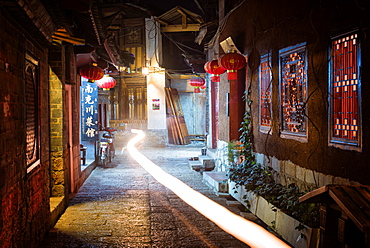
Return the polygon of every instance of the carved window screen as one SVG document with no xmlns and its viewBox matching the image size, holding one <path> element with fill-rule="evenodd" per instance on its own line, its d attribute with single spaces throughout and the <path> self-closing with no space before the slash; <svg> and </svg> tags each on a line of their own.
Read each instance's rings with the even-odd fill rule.
<svg viewBox="0 0 370 248">
<path fill-rule="evenodd" d="M 353 145 L 359 145 L 360 141 L 359 129 L 360 121 L 359 117 L 360 113 L 359 94 L 360 89 L 358 53 L 359 47 L 357 36 L 357 34 L 352 34 L 332 39 L 331 52 L 331 85 L 330 83 L 331 109 L 330 119 L 331 127 L 331 142 L 336 143 L 341 143 Z"/>
<path fill-rule="evenodd" d="M 39 134 L 40 136 L 39 127 L 39 112 L 38 79 L 38 62 L 27 55 L 25 74 L 25 86 L 26 108 L 26 150 L 27 172 L 29 172 L 35 167 L 39 164 L 39 157 L 40 159 L 39 150 Z"/>
<path fill-rule="evenodd" d="M 281 106 L 282 132 L 288 134 L 295 135 L 306 136 L 306 132 L 307 126 L 305 114 L 307 94 L 306 57 L 305 44 L 299 44 L 299 45 L 286 49 L 280 50 L 280 94 Z"/>
<path fill-rule="evenodd" d="M 142 44 L 142 27 L 132 27 L 130 28 L 126 28 L 125 33 L 125 44 L 127 45 Z"/>
<path fill-rule="evenodd" d="M 261 131 L 265 130 L 266 131 L 270 130 L 272 122 L 272 83 L 271 78 L 272 80 L 271 67 L 271 57 L 269 54 L 261 57 L 261 60 L 259 76 L 259 91 L 260 107 L 259 105 L 260 111 L 260 129 Z"/>
<path fill-rule="evenodd" d="M 144 41 L 144 37 L 143 36 L 145 23 L 143 18 L 134 18 L 132 19 L 125 19 L 124 22 L 124 43 L 125 47 L 130 46 L 139 46 L 143 45 Z"/>
</svg>

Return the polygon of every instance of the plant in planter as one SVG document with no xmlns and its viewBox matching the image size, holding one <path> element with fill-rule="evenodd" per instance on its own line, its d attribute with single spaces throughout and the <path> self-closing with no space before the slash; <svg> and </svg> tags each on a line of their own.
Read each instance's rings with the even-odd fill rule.
<svg viewBox="0 0 370 248">
<path fill-rule="evenodd" d="M 304 192 L 300 192 L 298 187 L 294 183 L 287 186 L 276 183 L 272 175 L 273 171 L 271 167 L 265 168 L 258 164 L 252 151 L 252 142 L 251 119 L 249 111 L 246 111 L 241 125 L 240 148 L 240 155 L 244 156 L 244 161 L 238 163 L 229 157 L 229 163 L 230 165 L 228 173 L 229 179 L 234 182 L 237 186 L 241 186 L 250 191 L 264 198 L 270 203 L 289 215 L 298 220 L 311 227 L 317 227 L 319 224 L 319 215 L 318 206 L 315 204 L 299 204 L 299 197 L 305 194 Z M 251 102 L 247 100 L 248 105 L 250 106 Z"/>
</svg>

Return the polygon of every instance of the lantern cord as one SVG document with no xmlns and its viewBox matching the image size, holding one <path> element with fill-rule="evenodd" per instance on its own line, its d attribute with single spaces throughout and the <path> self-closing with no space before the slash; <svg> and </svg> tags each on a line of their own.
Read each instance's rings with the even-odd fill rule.
<svg viewBox="0 0 370 248">
<path fill-rule="evenodd" d="M 161 31 L 162 35 L 163 35 L 171 41 L 182 51 L 187 54 L 189 54 L 186 51 L 179 47 L 180 46 L 182 46 L 189 49 L 190 50 L 197 52 L 201 54 L 204 54 L 204 52 L 190 47 L 186 45 L 176 41 L 169 37 L 166 33 L 162 32 Z"/>
<path fill-rule="evenodd" d="M 191 69 L 194 75 L 195 73 L 195 71 L 191 64 L 189 62 L 187 58 L 187 57 L 189 54 L 187 51 L 180 47 L 180 44 L 184 46 L 186 46 L 182 44 L 178 42 L 177 42 L 169 37 L 169 36 L 162 32 L 162 34 L 166 37 L 177 46 L 178 49 L 183 52 L 184 61 Z M 199 49 L 198 52 L 200 52 Z M 203 53 L 202 51 L 201 53 Z"/>
</svg>

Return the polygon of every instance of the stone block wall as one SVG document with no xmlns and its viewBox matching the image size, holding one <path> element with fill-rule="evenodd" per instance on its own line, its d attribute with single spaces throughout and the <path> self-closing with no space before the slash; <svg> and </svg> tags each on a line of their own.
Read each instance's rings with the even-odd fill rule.
<svg viewBox="0 0 370 248">
<path fill-rule="evenodd" d="M 48 228 L 48 221 L 50 213 L 49 206 L 49 118 L 48 65 L 47 50 L 34 41 L 24 30 L 18 30 L 19 26 L 1 12 L 0 17 L 0 76 L 1 80 L 0 87 L 0 244 L 0 248 L 19 247 L 36 247 Z M 27 172 L 26 155 L 26 131 L 25 120 L 26 116 L 25 93 L 25 71 L 26 53 L 33 57 L 38 62 L 38 77 L 39 85 L 38 89 L 40 130 L 40 163 L 29 172 Z"/>
<path fill-rule="evenodd" d="M 287 160 L 283 161 L 273 157 L 268 158 L 265 154 L 255 153 L 257 162 L 266 167 L 269 166 L 273 168 L 275 181 L 284 185 L 288 185 L 294 183 L 299 187 L 302 192 L 308 192 L 326 185 L 332 184 L 345 185 L 358 185 L 359 183 L 345 178 L 328 175 L 308 169 L 299 166 Z"/>
<path fill-rule="evenodd" d="M 146 130 L 145 133 L 145 137 L 143 141 L 142 140 L 142 145 L 145 146 L 164 147 L 166 146 L 167 142 L 167 130 L 163 129 L 164 130 L 159 129 L 155 130 L 156 129 L 152 129 L 150 130 Z"/>
<path fill-rule="evenodd" d="M 272 168 L 275 181 L 284 185 L 288 185 L 292 183 L 296 184 L 302 192 L 308 192 L 326 185 L 332 184 L 345 185 L 357 185 L 360 183 L 355 181 L 351 181 L 348 179 L 325 174 L 301 167 L 288 160 L 279 160 L 275 157 L 267 157 L 266 155 L 259 153 L 255 153 L 256 161 L 263 166 Z M 222 172 L 220 171 L 227 172 L 228 166 L 228 151 L 227 142 L 222 141 L 218 140 L 218 148 L 214 151 L 208 153 L 215 161 L 215 171 Z"/>
<path fill-rule="evenodd" d="M 49 80 L 50 98 L 50 136 L 51 144 L 50 148 L 51 166 L 51 196 L 56 197 L 65 196 L 65 165 L 63 157 L 64 157 L 64 145 L 65 143 L 63 139 L 64 122 L 63 109 L 63 99 L 64 93 L 62 79 L 62 46 L 54 45 L 51 49 L 49 54 L 50 64 L 50 68 L 49 72 L 50 76 Z"/>
</svg>

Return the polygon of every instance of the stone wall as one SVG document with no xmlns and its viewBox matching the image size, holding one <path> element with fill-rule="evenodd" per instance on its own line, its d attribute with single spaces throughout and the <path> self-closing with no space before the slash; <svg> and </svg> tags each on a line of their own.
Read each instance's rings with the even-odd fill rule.
<svg viewBox="0 0 370 248">
<path fill-rule="evenodd" d="M 49 78 L 50 86 L 50 136 L 51 144 L 50 148 L 51 166 L 51 196 L 56 197 L 64 196 L 65 190 L 65 185 L 64 172 L 65 168 L 64 164 L 63 155 L 64 148 L 63 147 L 63 93 L 64 93 L 62 81 L 62 47 L 54 45 L 51 50 L 49 54 L 50 62 L 50 80 Z"/>
<path fill-rule="evenodd" d="M 156 147 L 165 147 L 168 142 L 167 141 L 168 137 L 167 136 L 167 130 L 163 129 L 163 130 L 160 129 L 156 130 L 152 129 L 150 130 L 146 130 L 145 133 L 145 137 L 142 143 L 143 146 Z"/>
<path fill-rule="evenodd" d="M 321 187 L 332 184 L 343 185 L 357 185 L 360 183 L 341 177 L 337 177 L 332 175 L 328 175 L 299 166 L 288 160 L 279 160 L 275 157 L 267 157 L 266 155 L 257 153 L 256 156 L 257 163 L 258 163 L 265 167 L 269 166 L 273 169 L 275 181 L 284 185 L 288 185 L 292 183 L 296 184 L 302 192 L 308 192 Z"/>
<path fill-rule="evenodd" d="M 343 185 L 357 185 L 360 183 L 356 181 L 350 181 L 349 179 L 325 174 L 299 166 L 288 160 L 279 160 L 275 157 L 269 157 L 260 153 L 255 153 L 256 162 L 265 168 L 270 167 L 273 169 L 273 175 L 276 183 L 280 183 L 286 186 L 292 183 L 296 184 L 302 192 L 308 192 L 321 187 L 332 184 Z M 227 172 L 229 167 L 228 154 L 228 147 L 227 142 L 221 141 L 219 139 L 217 149 L 207 151 L 207 155 L 211 156 L 215 161 L 215 171 L 220 172 Z"/>
</svg>

